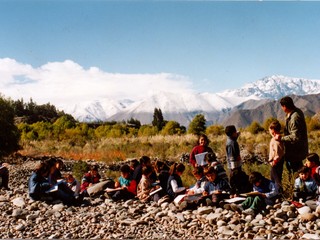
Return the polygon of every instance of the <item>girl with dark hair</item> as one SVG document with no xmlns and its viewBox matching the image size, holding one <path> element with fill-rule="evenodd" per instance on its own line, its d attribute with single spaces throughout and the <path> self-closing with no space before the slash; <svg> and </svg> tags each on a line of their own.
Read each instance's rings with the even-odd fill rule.
<svg viewBox="0 0 320 240">
<path fill-rule="evenodd" d="M 317 169 L 320 165 L 319 155 L 316 153 L 311 153 L 307 155 L 305 165 L 306 166 L 311 169 L 311 176 L 314 180 L 317 173 L 316 171 Z M 318 185 L 320 185 L 319 183 Z"/>
<path fill-rule="evenodd" d="M 53 189 L 54 185 L 50 184 L 47 178 L 48 178 L 50 169 L 50 165 L 46 162 L 41 162 L 35 169 L 29 179 L 28 183 L 29 193 L 29 197 L 34 200 L 42 201 L 49 200 L 61 200 L 65 205 L 70 205 L 81 204 L 80 198 L 79 201 L 75 199 L 74 194 L 72 190 L 68 188 L 64 181 L 62 182 Z"/>
<path fill-rule="evenodd" d="M 197 166 L 196 157 L 197 154 L 199 154 L 207 152 L 213 153 L 213 151 L 209 146 L 209 141 L 208 137 L 204 134 L 200 134 L 197 141 L 197 146 L 194 147 L 191 152 L 189 161 L 192 166 L 195 167 Z"/>
<path fill-rule="evenodd" d="M 185 169 L 185 167 L 182 163 L 176 164 L 178 163 L 174 163 L 170 168 L 169 174 L 170 174 L 167 185 L 167 192 L 169 196 L 171 199 L 172 200 L 177 196 L 181 194 L 184 194 L 186 189 L 183 185 L 182 183 L 181 176 L 183 173 Z"/>
</svg>

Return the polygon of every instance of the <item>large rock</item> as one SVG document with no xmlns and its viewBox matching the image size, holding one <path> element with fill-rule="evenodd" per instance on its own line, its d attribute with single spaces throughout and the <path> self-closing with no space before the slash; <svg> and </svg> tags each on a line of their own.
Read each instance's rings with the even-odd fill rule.
<svg viewBox="0 0 320 240">
<path fill-rule="evenodd" d="M 114 181 L 112 180 L 107 180 L 95 184 L 87 188 L 87 193 L 88 191 L 89 196 L 94 196 L 99 195 L 104 193 L 106 188 L 113 188 L 114 186 Z"/>
</svg>

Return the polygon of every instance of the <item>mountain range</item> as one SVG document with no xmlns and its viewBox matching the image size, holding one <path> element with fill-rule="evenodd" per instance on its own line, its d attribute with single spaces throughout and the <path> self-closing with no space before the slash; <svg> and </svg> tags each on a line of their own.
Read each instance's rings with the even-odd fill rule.
<svg viewBox="0 0 320 240">
<path fill-rule="evenodd" d="M 153 94 L 138 101 L 133 101 L 129 99 L 118 101 L 106 98 L 88 102 L 81 103 L 64 110 L 74 116 L 78 121 L 85 122 L 110 121 L 125 121 L 133 118 L 138 120 L 143 124 L 150 124 L 153 119 L 154 108 L 160 108 L 165 120 L 174 120 L 187 127 L 194 117 L 198 114 L 203 114 L 207 121 L 207 125 L 216 124 L 226 125 L 233 124 L 239 127 L 244 127 L 255 121 L 262 123 L 268 118 L 273 117 L 280 119 L 284 119 L 284 114 L 280 107 L 278 100 L 284 96 L 291 95 L 297 107 L 302 108 L 306 115 L 311 116 L 320 111 L 320 80 L 313 80 L 301 78 L 295 78 L 277 75 L 264 78 L 252 83 L 247 84 L 240 89 L 228 90 L 218 93 L 192 93 L 188 92 L 181 94 L 176 94 L 169 92 L 158 92 Z"/>
</svg>

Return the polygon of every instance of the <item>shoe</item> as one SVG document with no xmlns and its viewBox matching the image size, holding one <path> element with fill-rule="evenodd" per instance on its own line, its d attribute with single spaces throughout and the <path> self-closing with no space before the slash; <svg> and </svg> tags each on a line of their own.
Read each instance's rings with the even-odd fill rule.
<svg viewBox="0 0 320 240">
<path fill-rule="evenodd" d="M 188 204 L 187 201 L 182 201 L 180 205 L 179 206 L 179 210 L 181 211 L 185 209 L 186 209 Z"/>
<path fill-rule="evenodd" d="M 243 211 L 241 212 L 246 215 L 250 215 L 254 216 L 255 215 L 255 211 L 251 208 L 249 208 Z"/>
<path fill-rule="evenodd" d="M 233 210 L 231 208 L 231 204 L 224 204 L 222 207 L 227 210 Z"/>
<path fill-rule="evenodd" d="M 213 206 L 213 203 L 211 199 L 207 198 L 206 201 L 206 205 L 209 206 Z"/>
<path fill-rule="evenodd" d="M 230 207 L 233 211 L 240 213 L 243 211 L 244 211 L 244 210 L 241 204 L 231 204 Z"/>
</svg>

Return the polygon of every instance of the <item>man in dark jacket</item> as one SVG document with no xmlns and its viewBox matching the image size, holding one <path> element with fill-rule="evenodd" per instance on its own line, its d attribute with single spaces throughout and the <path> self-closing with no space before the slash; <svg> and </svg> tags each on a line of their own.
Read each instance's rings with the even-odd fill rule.
<svg viewBox="0 0 320 240">
<path fill-rule="evenodd" d="M 276 140 L 280 140 L 280 141 L 284 142 L 285 148 L 285 160 L 287 168 L 290 172 L 290 173 L 294 173 L 298 171 L 303 165 L 303 161 L 306 157 L 308 153 L 308 142 L 307 129 L 304 115 L 302 111 L 294 105 L 292 98 L 286 96 L 281 99 L 280 103 L 283 110 L 286 114 L 286 125 L 284 131 L 284 137 L 279 134 L 275 136 Z"/>
</svg>

